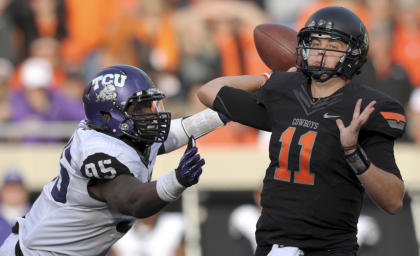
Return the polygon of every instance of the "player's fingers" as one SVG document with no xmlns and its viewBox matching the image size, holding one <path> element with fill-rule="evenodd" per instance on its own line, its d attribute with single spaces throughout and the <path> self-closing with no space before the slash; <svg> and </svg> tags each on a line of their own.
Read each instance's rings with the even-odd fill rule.
<svg viewBox="0 0 420 256">
<path fill-rule="evenodd" d="M 193 179 L 195 183 L 194 184 L 198 183 L 198 181 L 202 173 L 202 168 L 200 168 L 192 175 L 192 179 Z"/>
<path fill-rule="evenodd" d="M 297 68 L 296 67 L 292 67 L 288 69 L 287 72 L 297 72 Z"/>
<path fill-rule="evenodd" d="M 203 159 L 199 159 L 201 160 L 197 162 L 192 168 L 193 169 L 200 169 L 198 168 L 202 169 L 200 168 L 205 165 L 205 160 Z"/>
<path fill-rule="evenodd" d="M 197 155 L 194 155 L 185 162 L 186 166 L 192 166 L 200 160 L 201 156 L 199 154 L 195 154 Z"/>
<path fill-rule="evenodd" d="M 198 148 L 197 147 L 193 147 L 191 148 L 186 150 L 183 156 L 181 161 L 185 161 L 185 160 L 190 158 L 198 152 Z"/>
<path fill-rule="evenodd" d="M 375 109 L 374 106 L 376 103 L 376 101 L 371 101 L 365 108 L 362 112 L 363 115 L 370 115 L 374 110 Z"/>
<path fill-rule="evenodd" d="M 353 115 L 353 120 L 357 119 L 359 117 L 360 113 L 360 108 L 362 100 L 363 99 L 358 99 L 356 103 Z"/>
<path fill-rule="evenodd" d="M 339 128 L 340 132 L 344 129 L 345 129 L 345 127 L 343 121 L 340 119 L 336 119 L 336 123 L 338 128 Z"/>
<path fill-rule="evenodd" d="M 375 109 L 374 106 L 376 103 L 376 101 L 371 101 L 365 108 L 362 112 L 360 116 L 360 122 L 362 122 L 362 124 L 366 122 L 367 121 L 369 117 Z"/>
</svg>

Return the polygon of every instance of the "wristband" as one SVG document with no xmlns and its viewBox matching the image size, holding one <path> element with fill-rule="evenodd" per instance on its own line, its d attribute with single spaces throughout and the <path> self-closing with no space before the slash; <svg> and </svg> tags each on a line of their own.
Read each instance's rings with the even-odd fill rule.
<svg viewBox="0 0 420 256">
<path fill-rule="evenodd" d="M 343 146 L 343 150 L 345 151 L 349 151 L 355 149 L 356 149 L 358 144 L 355 144 L 351 146 Z"/>
<path fill-rule="evenodd" d="M 357 145 L 356 150 L 352 153 L 348 155 L 345 155 L 345 159 L 348 164 L 354 172 L 356 175 L 360 175 L 367 171 L 371 163 L 367 157 L 366 153 L 360 145 Z"/>
<path fill-rule="evenodd" d="M 186 188 L 179 183 L 176 177 L 175 171 L 172 171 L 162 176 L 157 180 L 156 185 L 156 190 L 158 195 L 160 199 L 166 202 L 172 202 L 178 199 Z"/>
</svg>

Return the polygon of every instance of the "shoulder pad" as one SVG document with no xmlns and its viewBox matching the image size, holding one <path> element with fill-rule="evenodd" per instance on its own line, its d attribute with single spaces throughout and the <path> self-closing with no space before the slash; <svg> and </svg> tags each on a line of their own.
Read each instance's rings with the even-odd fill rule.
<svg viewBox="0 0 420 256">
<path fill-rule="evenodd" d="M 387 101 L 377 102 L 375 106 L 375 110 L 370 117 L 364 128 L 369 131 L 373 131 L 381 133 L 390 136 L 394 138 L 400 138 L 404 134 L 406 127 L 406 117 L 404 109 L 399 103 L 393 100 L 385 100 Z"/>
<path fill-rule="evenodd" d="M 298 83 L 305 83 L 307 82 L 307 78 L 303 73 L 299 72 L 286 72 L 276 71 L 274 72 L 273 72 L 269 80 L 268 79 L 266 85 L 271 85 L 277 87 L 277 89 L 280 85 L 282 87 L 289 86 L 293 87 Z"/>
<path fill-rule="evenodd" d="M 123 174 L 132 174 L 127 166 L 122 163 L 116 158 L 105 153 L 96 153 L 89 156 L 84 160 L 80 171 L 85 178 L 94 179 L 113 179 L 117 176 Z"/>
<path fill-rule="evenodd" d="M 303 73 L 299 72 L 287 72 L 275 71 L 262 87 L 258 90 L 256 92 L 257 99 L 263 103 L 274 97 L 277 97 L 278 93 L 287 93 L 293 91 L 296 87 L 298 85 L 307 83 L 307 78 Z"/>
</svg>

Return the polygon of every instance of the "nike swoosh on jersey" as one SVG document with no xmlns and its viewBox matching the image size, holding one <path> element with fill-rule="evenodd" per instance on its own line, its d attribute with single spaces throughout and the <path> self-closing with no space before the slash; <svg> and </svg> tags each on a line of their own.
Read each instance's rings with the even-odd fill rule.
<svg viewBox="0 0 420 256">
<path fill-rule="evenodd" d="M 329 115 L 328 113 L 324 113 L 323 118 L 338 118 L 341 116 L 335 115 Z"/>
</svg>

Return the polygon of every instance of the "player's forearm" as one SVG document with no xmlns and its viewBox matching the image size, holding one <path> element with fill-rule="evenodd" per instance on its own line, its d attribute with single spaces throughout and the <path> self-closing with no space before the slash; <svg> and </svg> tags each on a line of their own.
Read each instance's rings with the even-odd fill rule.
<svg viewBox="0 0 420 256">
<path fill-rule="evenodd" d="M 198 90 L 197 95 L 201 102 L 208 107 L 211 108 L 213 107 L 213 103 L 218 93 L 223 86 L 227 86 L 248 91 L 255 91 L 260 87 L 266 82 L 266 78 L 261 75 L 257 76 L 251 75 L 244 75 L 240 76 L 229 76 L 221 77 L 214 79 L 210 81 L 205 84 Z"/>
<path fill-rule="evenodd" d="M 403 204 L 403 199 L 405 191 L 403 181 L 394 175 L 379 168 L 373 164 L 371 164 L 368 170 L 364 173 L 357 176 L 363 185 L 367 192 L 374 201 L 387 212 L 391 214 L 395 214 L 402 208 Z"/>
<path fill-rule="evenodd" d="M 167 203 L 159 198 L 156 191 L 156 182 L 147 183 L 143 183 L 131 176 L 127 175 L 120 175 L 113 180 L 99 186 L 98 185 L 100 199 L 104 200 L 113 209 L 121 213 L 139 218 L 143 218 L 151 216 L 167 205 Z"/>
<path fill-rule="evenodd" d="M 131 216 L 138 218 L 144 218 L 149 217 L 155 214 L 164 208 L 169 202 L 164 201 L 158 196 L 156 188 L 156 182 L 152 182 L 143 184 L 141 188 L 134 191 L 130 199 L 125 202 L 126 206 L 129 211 Z"/>
</svg>

